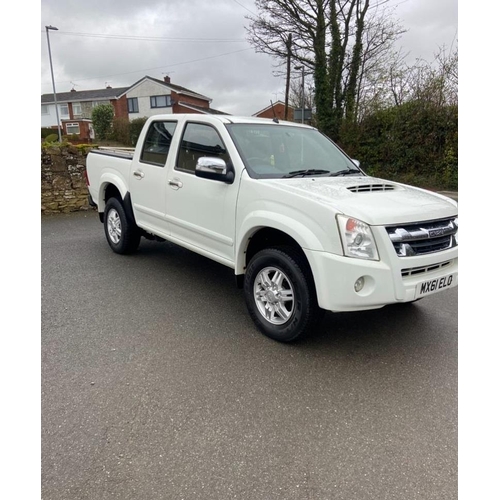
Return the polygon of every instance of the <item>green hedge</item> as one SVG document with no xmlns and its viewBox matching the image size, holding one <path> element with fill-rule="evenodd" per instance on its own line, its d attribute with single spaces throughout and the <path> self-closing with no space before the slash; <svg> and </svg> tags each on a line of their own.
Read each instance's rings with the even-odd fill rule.
<svg viewBox="0 0 500 500">
<path fill-rule="evenodd" d="M 129 120 L 125 118 L 114 118 L 112 130 L 110 135 L 110 139 L 126 146 L 130 146 L 135 147 L 141 131 L 148 118 L 137 118 L 129 122 Z"/>
<path fill-rule="evenodd" d="M 58 134 L 57 129 L 45 127 L 42 127 L 41 130 L 41 139 L 46 139 L 46 137 L 55 133 L 57 137 Z"/>
<path fill-rule="evenodd" d="M 368 174 L 424 187 L 440 189 L 458 190 L 458 106 L 437 107 L 421 102 L 410 102 L 403 105 L 380 110 L 367 117 L 362 123 L 353 125 L 343 124 L 339 145 L 352 157 L 361 161 L 362 167 Z"/>
<path fill-rule="evenodd" d="M 131 145 L 135 147 L 137 143 L 140 134 L 143 128 L 143 127 L 147 120 L 147 118 L 137 118 L 130 121 L 130 139 Z"/>
</svg>

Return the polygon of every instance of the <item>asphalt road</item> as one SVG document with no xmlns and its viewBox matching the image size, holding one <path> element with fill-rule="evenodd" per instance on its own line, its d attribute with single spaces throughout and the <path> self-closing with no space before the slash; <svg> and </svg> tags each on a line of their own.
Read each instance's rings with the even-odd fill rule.
<svg viewBox="0 0 500 500">
<path fill-rule="evenodd" d="M 369 313 L 327 314 L 318 334 L 289 346 L 277 343 L 258 333 L 246 312 L 242 291 L 235 288 L 232 270 L 169 243 L 142 242 L 137 256 L 118 256 L 110 250 L 95 212 L 41 217 L 42 286 L 42 500 L 173 499 L 311 500 L 456 499 L 457 493 L 457 288 L 408 306 L 393 306 Z"/>
</svg>

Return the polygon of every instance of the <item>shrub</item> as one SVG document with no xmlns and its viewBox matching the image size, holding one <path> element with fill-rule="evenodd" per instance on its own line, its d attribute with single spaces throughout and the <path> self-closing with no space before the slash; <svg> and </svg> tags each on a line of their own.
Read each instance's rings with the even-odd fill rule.
<svg viewBox="0 0 500 500">
<path fill-rule="evenodd" d="M 422 101 L 412 101 L 402 105 L 376 111 L 368 116 L 359 124 L 344 125 L 341 129 L 341 136 L 339 144 L 350 156 L 361 161 L 362 167 L 368 174 L 424 187 L 444 189 L 454 189 L 458 184 L 458 106 L 438 106 Z"/>
<path fill-rule="evenodd" d="M 94 107 L 92 111 L 92 120 L 97 139 L 102 140 L 107 139 L 111 132 L 114 114 L 114 107 L 110 104 L 102 104 Z"/>
<path fill-rule="evenodd" d="M 42 139 L 46 139 L 47 136 L 54 134 L 54 132 L 55 132 L 57 136 L 57 128 L 56 130 L 52 128 L 46 127 L 42 127 L 41 130 L 41 137 Z"/>
<path fill-rule="evenodd" d="M 115 141 L 127 146 L 131 144 L 130 131 L 130 122 L 125 118 L 115 118 L 113 121 L 113 125 L 112 132 L 110 138 Z"/>
<path fill-rule="evenodd" d="M 70 134 L 68 135 L 63 135 L 62 138 L 63 141 L 73 143 L 77 143 L 81 142 L 80 136 L 77 134 Z"/>
<path fill-rule="evenodd" d="M 147 120 L 147 118 L 135 118 L 137 119 L 133 119 L 130 123 L 130 141 L 131 145 L 135 147 L 137 143 L 140 133 L 144 125 Z"/>
<path fill-rule="evenodd" d="M 58 134 L 55 134 L 54 133 L 47 135 L 45 138 L 45 142 L 51 143 L 54 142 L 58 141 Z"/>
</svg>

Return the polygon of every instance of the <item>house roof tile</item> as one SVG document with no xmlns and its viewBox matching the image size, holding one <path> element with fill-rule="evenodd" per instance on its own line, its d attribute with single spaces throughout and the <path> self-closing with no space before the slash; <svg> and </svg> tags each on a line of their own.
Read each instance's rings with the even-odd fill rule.
<svg viewBox="0 0 500 500">
<path fill-rule="evenodd" d="M 93 90 L 75 91 L 56 93 L 58 103 L 71 102 L 89 101 L 93 100 L 116 99 L 121 95 L 127 91 L 129 87 L 122 87 L 120 88 L 109 88 Z M 51 94 L 43 94 L 41 97 L 41 104 L 45 104 L 54 103 L 54 96 L 52 92 Z"/>
<path fill-rule="evenodd" d="M 203 100 L 212 101 L 212 99 L 206 96 L 185 87 L 178 85 L 166 82 L 149 76 L 146 76 L 139 80 L 129 87 L 129 89 L 136 86 L 144 80 L 148 79 L 154 82 L 164 86 L 175 92 L 188 94 Z"/>
<path fill-rule="evenodd" d="M 195 105 L 191 103 L 180 101 L 179 100 L 178 104 L 187 108 L 199 111 L 206 114 L 219 115 L 229 115 L 229 114 L 219 110 L 217 110 L 213 108 L 208 108 L 200 106 Z"/>
</svg>

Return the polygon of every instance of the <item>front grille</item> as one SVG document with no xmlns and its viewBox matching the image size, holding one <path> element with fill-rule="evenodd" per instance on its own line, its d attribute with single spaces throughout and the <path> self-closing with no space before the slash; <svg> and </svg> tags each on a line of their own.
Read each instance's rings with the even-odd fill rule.
<svg viewBox="0 0 500 500">
<path fill-rule="evenodd" d="M 442 251 L 457 246 L 456 234 L 458 230 L 458 224 L 456 218 L 452 218 L 436 221 L 428 221 L 420 223 L 385 227 L 396 252 L 399 257 L 407 257 L 427 254 Z"/>
<path fill-rule="evenodd" d="M 394 185 L 386 184 L 366 184 L 364 185 L 360 185 L 352 186 L 347 188 L 349 191 L 358 193 L 359 192 L 370 192 L 387 191 L 391 191 L 395 189 Z"/>
<path fill-rule="evenodd" d="M 433 271 L 442 269 L 451 265 L 453 261 L 446 261 L 441 263 L 425 266 L 410 268 L 402 269 L 401 274 L 403 278 L 416 275 L 420 275 L 428 273 Z"/>
</svg>

